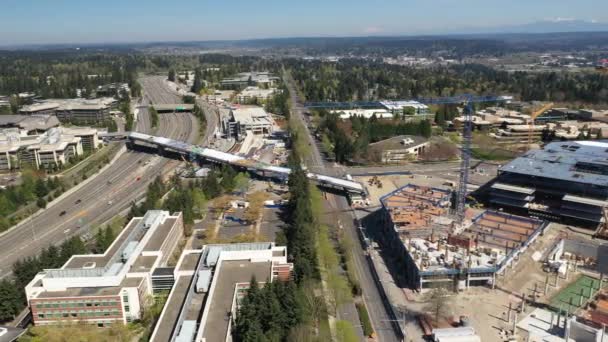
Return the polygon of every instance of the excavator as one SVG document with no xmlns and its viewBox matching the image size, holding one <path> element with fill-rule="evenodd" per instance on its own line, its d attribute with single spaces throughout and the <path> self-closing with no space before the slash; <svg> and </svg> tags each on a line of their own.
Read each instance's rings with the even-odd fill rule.
<svg viewBox="0 0 608 342">
<path fill-rule="evenodd" d="M 539 109 L 533 112 L 530 116 L 530 118 L 528 122 L 528 134 L 527 149 L 530 150 L 533 139 L 534 127 L 535 119 L 542 114 L 553 107 L 554 105 L 553 103 L 549 103 L 544 105 Z"/>
</svg>

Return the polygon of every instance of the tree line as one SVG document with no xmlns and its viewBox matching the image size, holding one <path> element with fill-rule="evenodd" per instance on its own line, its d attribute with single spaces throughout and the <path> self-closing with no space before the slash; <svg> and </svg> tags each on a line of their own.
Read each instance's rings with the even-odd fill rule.
<svg viewBox="0 0 608 342">
<path fill-rule="evenodd" d="M 128 83 L 136 95 L 140 88 L 136 81 L 138 68 L 145 68 L 149 59 L 142 55 L 81 52 L 58 52 L 54 51 L 28 52 L 0 52 L 0 94 L 10 95 L 25 92 L 33 92 L 44 98 L 72 98 L 78 95 L 85 98 L 94 95 L 98 86 L 110 83 Z"/>
<path fill-rule="evenodd" d="M 337 63 L 315 61 L 285 60 L 308 101 L 361 101 L 383 99 L 410 99 L 424 97 L 452 96 L 465 93 L 485 95 L 490 94 L 511 94 L 524 101 L 581 102 L 591 104 L 608 103 L 608 76 L 596 73 L 549 72 L 545 73 L 500 71 L 487 66 L 476 64 L 467 64 L 421 68 L 387 64 L 380 60 L 344 59 Z"/>
<path fill-rule="evenodd" d="M 313 201 L 310 184 L 302 165 L 302 157 L 298 149 L 299 144 L 294 143 L 288 162 L 291 171 L 288 181 L 290 200 L 284 211 L 286 224 L 282 232 L 277 238 L 277 243 L 286 243 L 288 251 L 288 260 L 294 264 L 294 281 L 267 283 L 260 289 L 256 278 L 251 279 L 250 287 L 239 308 L 233 331 L 235 341 L 323 341 L 331 338 L 327 334 L 328 327 L 326 326 L 327 310 L 323 297 L 316 294 L 320 278 L 317 250 L 317 236 L 319 232 L 319 223 L 313 209 Z M 297 132 L 292 130 L 292 139 L 298 140 Z"/>
<path fill-rule="evenodd" d="M 6 230 L 17 222 L 17 218 L 11 215 L 20 208 L 35 200 L 40 208 L 46 207 L 47 201 L 62 194 L 65 190 L 65 187 L 57 177 L 48 177 L 45 179 L 43 175 L 27 168 L 22 172 L 20 185 L 9 185 L 4 189 L 0 189 L 0 231 Z"/>
<path fill-rule="evenodd" d="M 349 162 L 353 159 L 368 159 L 369 144 L 385 139 L 400 135 L 415 135 L 429 138 L 432 133 L 432 127 L 429 120 L 424 120 L 408 122 L 397 119 L 379 119 L 374 115 L 370 119 L 360 116 L 353 116 L 345 120 L 341 120 L 338 114 L 330 113 L 324 109 L 316 113 L 322 119 L 316 133 L 321 136 L 323 145 L 327 152 L 333 153 L 336 161 L 340 163 L 345 163 Z"/>
<path fill-rule="evenodd" d="M 76 236 L 67 240 L 57 247 L 53 245 L 43 249 L 39 255 L 34 257 L 29 257 L 14 263 L 12 270 L 13 272 L 12 277 L 0 281 L 0 322 L 6 322 L 12 320 L 24 309 L 27 304 L 24 289 L 27 284 L 34 278 L 36 274 L 45 269 L 56 268 L 60 267 L 68 261 L 71 256 L 78 254 L 86 254 L 88 250 L 81 238 Z"/>
</svg>

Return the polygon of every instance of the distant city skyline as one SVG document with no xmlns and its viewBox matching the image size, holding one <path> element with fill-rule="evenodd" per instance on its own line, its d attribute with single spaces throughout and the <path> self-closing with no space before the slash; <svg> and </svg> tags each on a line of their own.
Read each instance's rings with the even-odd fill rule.
<svg viewBox="0 0 608 342">
<path fill-rule="evenodd" d="M 577 20 L 586 25 L 584 31 L 597 27 L 603 31 L 608 25 L 598 23 L 608 23 L 608 1 L 578 0 L 575 7 L 570 0 L 503 1 L 487 0 L 470 0 L 463 2 L 448 0 L 415 1 L 391 0 L 369 1 L 357 0 L 309 1 L 297 2 L 270 0 L 259 2 L 239 0 L 214 2 L 185 0 L 178 2 L 151 0 L 120 1 L 112 0 L 94 2 L 70 0 L 51 1 L 39 0 L 4 0 L 0 15 L 0 45 L 87 43 L 106 43 L 166 41 L 238 40 L 263 38 L 404 35 L 524 31 L 528 27 L 533 31 L 552 31 L 559 26 L 529 27 L 530 23 L 545 22 L 562 24 Z"/>
</svg>

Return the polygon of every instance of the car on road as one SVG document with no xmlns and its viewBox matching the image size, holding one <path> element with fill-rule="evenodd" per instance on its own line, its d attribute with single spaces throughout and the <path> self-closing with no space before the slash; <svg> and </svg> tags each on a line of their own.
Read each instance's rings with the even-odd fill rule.
<svg viewBox="0 0 608 342">
<path fill-rule="evenodd" d="M 75 204 L 79 204 L 83 201 L 80 199 L 79 199 L 75 202 Z"/>
<path fill-rule="evenodd" d="M 67 211 L 63 210 L 65 211 L 61 211 L 59 215 L 60 217 L 66 215 Z"/>
</svg>

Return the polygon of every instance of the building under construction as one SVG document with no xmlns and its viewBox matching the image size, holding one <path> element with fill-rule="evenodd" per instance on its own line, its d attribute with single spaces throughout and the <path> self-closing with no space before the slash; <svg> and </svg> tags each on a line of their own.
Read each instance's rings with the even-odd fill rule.
<svg viewBox="0 0 608 342">
<path fill-rule="evenodd" d="M 608 204 L 608 143 L 595 141 L 577 141 L 575 142 L 554 142 L 547 145 L 541 150 L 533 150 L 501 167 L 496 180 L 489 188 L 487 200 L 492 206 L 515 213 L 581 226 L 596 227 L 601 223 L 605 223 L 604 210 Z"/>
<path fill-rule="evenodd" d="M 409 184 L 381 198 L 381 202 L 384 209 L 384 225 L 386 237 L 394 254 L 401 260 L 399 267 L 403 270 L 407 286 L 420 290 L 438 287 L 445 287 L 455 290 L 462 290 L 472 286 L 489 285 L 494 284 L 496 276 L 533 242 L 546 226 L 544 221 L 489 211 L 482 212 L 461 226 L 449 216 L 451 192 L 441 189 L 417 186 Z"/>
</svg>

